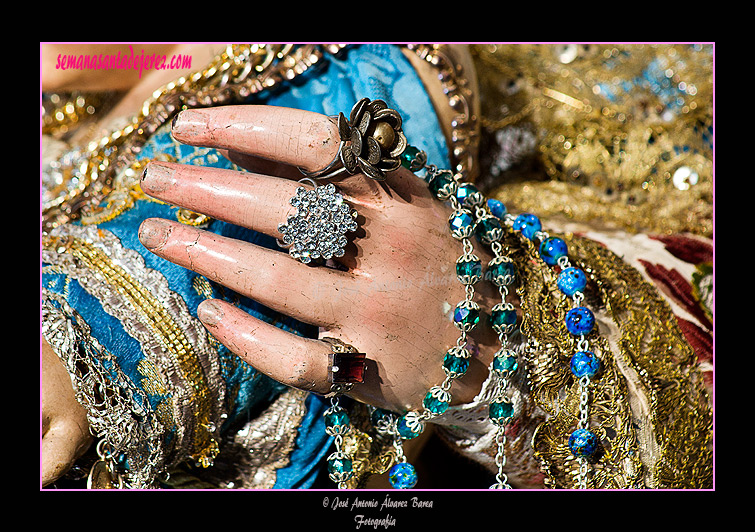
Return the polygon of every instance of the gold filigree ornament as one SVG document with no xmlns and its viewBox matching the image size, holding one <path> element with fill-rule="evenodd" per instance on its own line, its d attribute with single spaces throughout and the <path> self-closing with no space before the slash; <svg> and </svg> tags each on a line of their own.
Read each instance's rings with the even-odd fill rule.
<svg viewBox="0 0 755 532">
<path fill-rule="evenodd" d="M 369 407 L 359 402 L 353 402 L 349 411 L 349 415 L 352 423 L 351 430 L 344 435 L 343 448 L 352 458 L 353 466 L 353 476 L 345 483 L 348 489 L 366 488 L 368 482 L 372 476 L 385 474 L 396 463 L 397 457 L 396 449 L 389 438 L 381 437 L 381 433 L 375 430 L 371 420 Z"/>
</svg>

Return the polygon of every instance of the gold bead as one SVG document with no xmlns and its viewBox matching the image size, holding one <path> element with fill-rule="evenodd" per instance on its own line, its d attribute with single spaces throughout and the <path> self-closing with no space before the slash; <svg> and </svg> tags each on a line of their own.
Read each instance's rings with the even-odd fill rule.
<svg viewBox="0 0 755 532">
<path fill-rule="evenodd" d="M 375 122 L 373 136 L 383 150 L 388 150 L 393 144 L 395 140 L 395 133 L 393 127 L 386 122 L 381 121 L 376 123 Z"/>
</svg>

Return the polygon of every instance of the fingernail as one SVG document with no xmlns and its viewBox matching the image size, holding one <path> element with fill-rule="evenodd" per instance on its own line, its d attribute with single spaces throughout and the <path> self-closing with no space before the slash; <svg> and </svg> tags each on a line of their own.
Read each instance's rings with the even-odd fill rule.
<svg viewBox="0 0 755 532">
<path fill-rule="evenodd" d="M 214 326 L 218 324 L 223 317 L 223 310 L 217 303 L 211 300 L 208 300 L 201 303 L 198 308 L 198 317 L 205 325 Z"/>
<path fill-rule="evenodd" d="M 174 184 L 173 176 L 175 172 L 174 168 L 168 167 L 151 161 L 147 166 L 142 176 L 142 187 L 144 191 L 148 193 L 153 192 L 162 192 Z"/>
<path fill-rule="evenodd" d="M 185 138 L 202 135 L 207 130 L 207 121 L 206 114 L 198 110 L 183 110 L 175 116 L 172 122 L 172 134 Z"/>
<path fill-rule="evenodd" d="M 179 120 L 179 116 L 181 115 L 183 111 L 179 111 L 179 112 L 175 114 L 171 122 L 171 128 L 172 130 L 175 129 L 177 121 Z"/>
<path fill-rule="evenodd" d="M 162 247 L 166 242 L 170 233 L 170 225 L 162 219 L 147 219 L 140 224 L 138 235 L 140 242 L 148 249 L 153 250 Z"/>
</svg>

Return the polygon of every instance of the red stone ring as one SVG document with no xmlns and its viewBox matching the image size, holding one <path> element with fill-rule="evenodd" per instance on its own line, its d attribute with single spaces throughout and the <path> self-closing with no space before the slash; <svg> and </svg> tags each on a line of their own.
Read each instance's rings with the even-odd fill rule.
<svg viewBox="0 0 755 532">
<path fill-rule="evenodd" d="M 332 397 L 344 394 L 349 392 L 355 384 L 364 382 L 365 363 L 365 353 L 361 353 L 352 346 L 334 338 L 325 337 L 321 339 L 329 344 L 332 351 L 329 355 L 328 366 L 328 381 L 331 385 L 331 390 L 325 397 Z"/>
</svg>

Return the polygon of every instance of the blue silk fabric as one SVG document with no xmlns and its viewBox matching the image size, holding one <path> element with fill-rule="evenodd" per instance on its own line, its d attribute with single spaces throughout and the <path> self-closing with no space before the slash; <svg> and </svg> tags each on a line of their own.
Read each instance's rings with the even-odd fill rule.
<svg viewBox="0 0 755 532">
<path fill-rule="evenodd" d="M 319 67 L 273 93 L 252 99 L 247 103 L 298 108 L 328 115 L 347 114 L 360 98 L 381 99 L 402 114 L 404 131 L 410 143 L 426 151 L 430 162 L 441 167 L 448 167 L 448 155 L 443 135 L 432 105 L 420 79 L 398 47 L 387 45 L 362 45 L 348 49 L 345 54 L 336 58 L 330 57 Z M 137 340 L 128 334 L 119 320 L 106 312 L 100 302 L 86 291 L 78 282 L 61 273 L 43 272 L 42 286 L 63 296 L 90 326 L 92 334 L 115 357 L 121 370 L 139 387 L 141 380 L 136 365 L 146 356 Z M 146 267 L 160 271 L 168 281 L 172 291 L 179 293 L 195 318 L 198 304 L 208 296 L 197 292 L 193 285 L 196 274 L 153 255 L 142 246 L 137 237 L 139 225 L 149 216 L 176 220 L 176 207 L 148 200 L 137 200 L 134 206 L 99 227 L 116 235 L 124 246 L 138 252 L 144 259 Z M 328 454 L 332 439 L 325 434 L 322 415 L 330 402 L 310 393 L 306 401 L 307 413 L 301 424 L 289 465 L 278 470 L 275 488 L 308 488 L 314 482 L 323 458 Z M 227 429 L 236 420 L 243 419 L 256 407 L 275 398 L 285 387 L 257 371 L 221 346 L 219 356 L 233 359 L 233 363 L 222 364 L 229 418 L 223 428 Z M 139 158 L 151 159 L 161 153 L 167 153 L 180 163 L 221 168 L 237 168 L 214 150 L 181 145 L 170 137 L 170 124 L 166 124 L 156 132 L 140 153 Z M 254 316 L 297 334 L 314 337 L 318 331 L 242 297 L 216 287 L 213 297 L 230 300 Z M 220 221 L 212 221 L 205 229 L 215 233 L 278 250 L 275 238 Z M 165 397 L 142 390 L 152 408 L 156 408 Z"/>
</svg>

